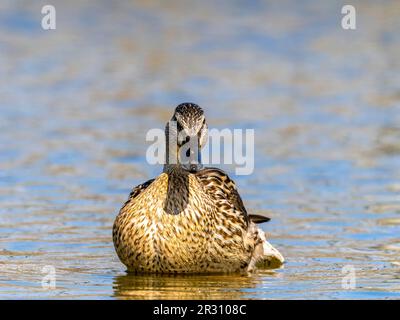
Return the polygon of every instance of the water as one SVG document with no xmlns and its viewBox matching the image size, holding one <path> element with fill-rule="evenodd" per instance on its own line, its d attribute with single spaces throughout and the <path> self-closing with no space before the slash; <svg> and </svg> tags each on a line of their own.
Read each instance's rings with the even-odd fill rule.
<svg viewBox="0 0 400 320">
<path fill-rule="evenodd" d="M 216 5 L 209 1 L 196 2 L 100 1 L 52 1 L 57 10 L 57 30 L 44 32 L 41 28 L 41 1 L 9 1 L 0 2 L 0 297 L 5 299 L 84 298 L 108 299 L 197 298 L 307 299 L 400 298 L 400 59 L 400 4 L 395 1 L 352 1 L 357 10 L 357 30 L 345 31 L 340 26 L 342 2 L 294 1 L 267 2 L 223 1 Z M 245 276 L 129 276 L 114 253 L 111 236 L 112 222 L 132 187 L 158 174 L 162 168 L 147 164 L 145 133 L 151 128 L 162 128 L 176 105 L 185 101 L 195 101 L 205 109 L 210 128 L 256 128 L 255 171 L 252 175 L 234 177 L 249 211 L 269 214 L 273 220 L 264 226 L 271 243 L 283 253 L 287 261 L 284 268 Z M 56 270 L 56 289 L 47 291 L 42 287 L 43 267 L 51 265 Z M 354 289 L 343 289 L 343 269 L 355 267 L 356 281 Z M 234 169 L 222 166 L 232 175 Z"/>
</svg>

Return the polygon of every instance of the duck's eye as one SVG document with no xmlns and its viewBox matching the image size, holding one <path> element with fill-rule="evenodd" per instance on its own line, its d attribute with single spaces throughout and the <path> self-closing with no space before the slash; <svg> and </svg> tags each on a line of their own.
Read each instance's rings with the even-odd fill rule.
<svg viewBox="0 0 400 320">
<path fill-rule="evenodd" d="M 190 157 L 190 150 L 189 148 L 186 152 L 186 157 Z"/>
</svg>

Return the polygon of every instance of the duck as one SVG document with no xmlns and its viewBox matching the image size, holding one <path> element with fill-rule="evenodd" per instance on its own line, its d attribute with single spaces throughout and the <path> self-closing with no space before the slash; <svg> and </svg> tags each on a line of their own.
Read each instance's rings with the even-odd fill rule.
<svg viewBox="0 0 400 320">
<path fill-rule="evenodd" d="M 208 128 L 203 109 L 195 103 L 182 103 L 176 107 L 171 119 L 165 126 L 166 149 L 163 170 L 158 177 L 149 180 L 135 187 L 120 210 L 114 222 L 112 234 L 115 250 L 120 260 L 126 267 L 128 272 L 161 274 L 176 273 L 250 273 L 263 268 L 280 268 L 284 262 L 283 255 L 266 240 L 266 235 L 259 225 L 271 219 L 261 214 L 248 214 L 234 181 L 222 169 L 211 167 L 204 167 L 201 161 L 201 150 L 208 140 Z"/>
</svg>

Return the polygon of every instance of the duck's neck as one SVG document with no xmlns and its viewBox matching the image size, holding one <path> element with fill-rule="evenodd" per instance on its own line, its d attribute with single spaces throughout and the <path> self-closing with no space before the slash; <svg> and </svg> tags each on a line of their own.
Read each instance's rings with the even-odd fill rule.
<svg viewBox="0 0 400 320">
<path fill-rule="evenodd" d="M 166 173 L 178 173 L 183 170 L 183 166 L 179 163 L 178 152 L 178 148 L 176 144 L 177 143 L 169 143 L 168 139 L 167 138 L 166 149 L 166 154 L 165 163 L 163 168 L 163 172 Z"/>
<path fill-rule="evenodd" d="M 163 173 L 166 173 L 170 175 L 176 175 L 183 174 L 185 170 L 184 170 L 180 164 L 164 164 L 163 171 Z"/>
<path fill-rule="evenodd" d="M 168 183 L 167 192 L 164 203 L 164 210 L 166 213 L 176 215 L 184 211 L 188 205 L 189 201 L 189 172 L 183 169 L 180 164 L 165 164 L 163 172 L 168 175 Z"/>
<path fill-rule="evenodd" d="M 196 172 L 202 168 L 201 159 L 201 151 L 198 147 L 198 143 L 194 146 L 189 145 L 189 149 L 186 152 L 188 158 L 188 163 L 184 164 L 180 163 L 179 146 L 178 148 L 175 130 L 170 133 L 169 124 L 167 124 L 165 133 L 166 135 L 166 153 L 165 162 L 163 170 L 164 173 L 175 173 L 179 174 L 188 173 L 185 171 Z"/>
</svg>

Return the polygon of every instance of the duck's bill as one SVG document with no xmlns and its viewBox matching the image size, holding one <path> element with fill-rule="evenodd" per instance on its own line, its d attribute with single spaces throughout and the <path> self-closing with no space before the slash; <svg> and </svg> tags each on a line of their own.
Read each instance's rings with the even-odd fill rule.
<svg viewBox="0 0 400 320">
<path fill-rule="evenodd" d="M 181 162 L 182 167 L 186 170 L 190 172 L 196 172 L 202 169 L 204 167 L 201 163 L 201 153 L 199 149 L 197 148 L 190 148 L 185 151 L 186 152 L 181 152 L 180 162 Z"/>
<path fill-rule="evenodd" d="M 196 163 L 198 164 L 185 164 L 181 166 L 185 169 L 185 170 L 190 172 L 193 173 L 200 171 L 203 167 L 204 166 L 200 163 Z"/>
</svg>

